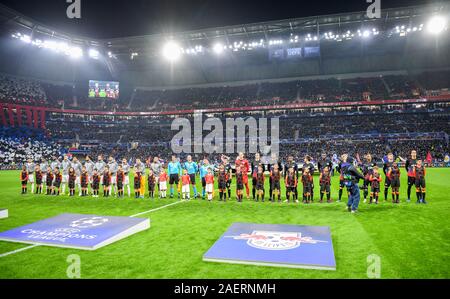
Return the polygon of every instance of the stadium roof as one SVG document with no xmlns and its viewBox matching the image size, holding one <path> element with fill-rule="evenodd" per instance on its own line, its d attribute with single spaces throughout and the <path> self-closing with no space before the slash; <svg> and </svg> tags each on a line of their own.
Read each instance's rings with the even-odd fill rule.
<svg viewBox="0 0 450 299">
<path fill-rule="evenodd" d="M 169 40 L 174 40 L 189 45 L 196 43 L 209 43 L 219 40 L 226 44 L 230 44 L 234 41 L 241 38 L 252 39 L 263 39 L 267 41 L 271 38 L 306 32 L 319 35 L 323 32 L 330 30 L 337 30 L 349 28 L 358 28 L 366 26 L 378 26 L 382 29 L 389 25 L 403 21 L 407 24 L 417 19 L 423 20 L 430 15 L 440 13 L 448 16 L 450 11 L 450 5 L 447 1 L 425 5 L 386 9 L 381 9 L 381 19 L 370 19 L 365 11 L 358 12 L 297 18 L 275 21 L 248 24 L 166 34 L 158 34 L 107 39 L 95 39 L 88 37 L 69 34 L 45 25 L 1 4 L 0 5 L 0 22 L 11 30 L 21 31 L 32 36 L 37 35 L 42 35 L 64 40 L 78 45 L 102 47 L 116 54 L 128 54 L 138 51 L 151 53 L 156 50 L 160 50 L 161 44 Z"/>
</svg>

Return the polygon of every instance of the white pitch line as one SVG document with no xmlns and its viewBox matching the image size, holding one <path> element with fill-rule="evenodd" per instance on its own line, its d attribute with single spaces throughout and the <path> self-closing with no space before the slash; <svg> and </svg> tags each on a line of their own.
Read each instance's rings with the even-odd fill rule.
<svg viewBox="0 0 450 299">
<path fill-rule="evenodd" d="M 186 201 L 178 201 L 176 202 L 162 206 L 158 208 L 153 209 L 146 211 L 130 216 L 128 217 L 135 217 L 149 213 L 163 209 L 170 206 L 175 205 Z"/>
<path fill-rule="evenodd" d="M 30 249 L 34 248 L 35 247 L 42 246 L 38 244 L 33 244 L 35 245 L 28 246 L 23 248 L 8 252 L 1 254 L 0 253 L 0 258 L 17 253 Z"/>
<path fill-rule="evenodd" d="M 185 201 L 178 201 L 176 202 L 162 206 L 158 208 L 153 209 L 146 211 L 130 216 L 128 217 L 135 217 L 149 213 L 163 209 L 170 206 L 178 204 L 183 202 Z M 41 246 L 40 244 L 36 244 L 29 246 L 19 249 L 1 254 L 0 253 L 0 258 L 17 253 L 36 247 Z"/>
</svg>

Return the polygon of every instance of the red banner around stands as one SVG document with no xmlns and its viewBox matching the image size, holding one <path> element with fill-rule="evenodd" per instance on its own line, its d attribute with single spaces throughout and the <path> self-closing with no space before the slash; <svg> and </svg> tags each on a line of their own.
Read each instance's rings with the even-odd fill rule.
<svg viewBox="0 0 450 299">
<path fill-rule="evenodd" d="M 6 115 L 5 117 L 4 110 L 4 106 L 2 105 L 0 105 L 0 122 L 3 126 L 7 126 Z"/>
<path fill-rule="evenodd" d="M 266 106 L 237 107 L 225 108 L 218 108 L 198 110 L 157 111 L 135 112 L 127 112 L 123 111 L 119 112 L 103 111 L 78 110 L 74 109 L 64 109 L 44 107 L 27 106 L 23 105 L 4 104 L 2 105 L 8 109 L 9 125 L 15 126 L 14 114 L 14 110 L 20 108 L 26 110 L 27 121 L 27 125 L 31 126 L 32 121 L 35 128 L 40 127 L 45 129 L 46 112 L 52 113 L 65 113 L 89 115 L 134 116 L 176 115 L 191 114 L 195 112 L 209 113 L 224 112 L 256 111 L 267 110 L 280 110 L 303 109 L 326 107 L 352 107 L 368 105 L 408 104 L 419 103 L 446 102 L 450 101 L 450 95 L 442 95 L 440 96 L 431 96 L 424 98 L 408 99 L 386 100 L 367 101 L 347 102 L 340 102 L 326 103 L 322 102 L 278 105 Z M 1 120 L 4 125 L 8 124 L 5 114 Z M 39 113 L 40 115 L 40 125 L 39 122 Z M 0 102 L 0 107 L 2 106 Z"/>
<path fill-rule="evenodd" d="M 20 128 L 22 125 L 22 110 L 21 106 L 16 106 L 16 113 L 17 123 Z"/>
<path fill-rule="evenodd" d="M 46 123 L 46 113 L 45 109 L 40 109 L 41 124 L 41 128 L 44 129 L 46 128 L 45 121 Z"/>
<path fill-rule="evenodd" d="M 33 124 L 34 128 L 38 128 L 39 116 L 39 110 L 37 109 L 33 109 L 34 122 Z"/>
<path fill-rule="evenodd" d="M 14 112 L 13 109 L 14 111 L 13 105 L 10 104 L 6 107 L 8 107 L 8 112 L 9 122 L 10 126 L 15 126 L 14 116 Z"/>
<path fill-rule="evenodd" d="M 27 122 L 27 126 L 31 127 L 32 125 L 32 116 L 31 107 L 27 106 L 26 105 L 25 110 Z"/>
</svg>

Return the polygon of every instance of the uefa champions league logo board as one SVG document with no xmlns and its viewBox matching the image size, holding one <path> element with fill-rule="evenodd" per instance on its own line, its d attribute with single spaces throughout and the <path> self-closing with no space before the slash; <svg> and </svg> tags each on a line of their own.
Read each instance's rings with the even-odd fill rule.
<svg viewBox="0 0 450 299">
<path fill-rule="evenodd" d="M 43 245 L 88 250 L 94 250 L 118 241 L 129 236 L 149 228 L 151 221 L 147 218 L 140 218 L 105 216 L 74 214 L 62 214 L 55 217 L 47 219 L 24 226 L 0 233 L 0 240 L 5 241 Z"/>
<path fill-rule="evenodd" d="M 8 218 L 8 210 L 6 209 L 0 209 L 0 219 L 7 218 Z"/>
<path fill-rule="evenodd" d="M 269 266 L 316 269 L 327 270 L 336 270 L 336 265 L 330 231 L 329 227 L 315 226 L 279 225 L 253 224 L 247 223 L 234 223 L 208 251 L 203 257 L 203 261 Z"/>
</svg>

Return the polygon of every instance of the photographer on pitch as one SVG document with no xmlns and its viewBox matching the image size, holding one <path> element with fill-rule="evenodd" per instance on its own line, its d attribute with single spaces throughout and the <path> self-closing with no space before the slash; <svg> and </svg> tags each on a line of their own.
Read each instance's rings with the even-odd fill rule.
<svg viewBox="0 0 450 299">
<path fill-rule="evenodd" d="M 360 200 L 360 190 L 358 184 L 359 180 L 365 178 L 356 168 L 353 164 L 351 160 L 346 153 L 341 155 L 340 171 L 342 176 L 344 180 L 344 184 L 347 189 L 349 193 L 348 201 L 347 206 L 348 211 L 352 213 L 356 213 L 357 211 Z"/>
</svg>

